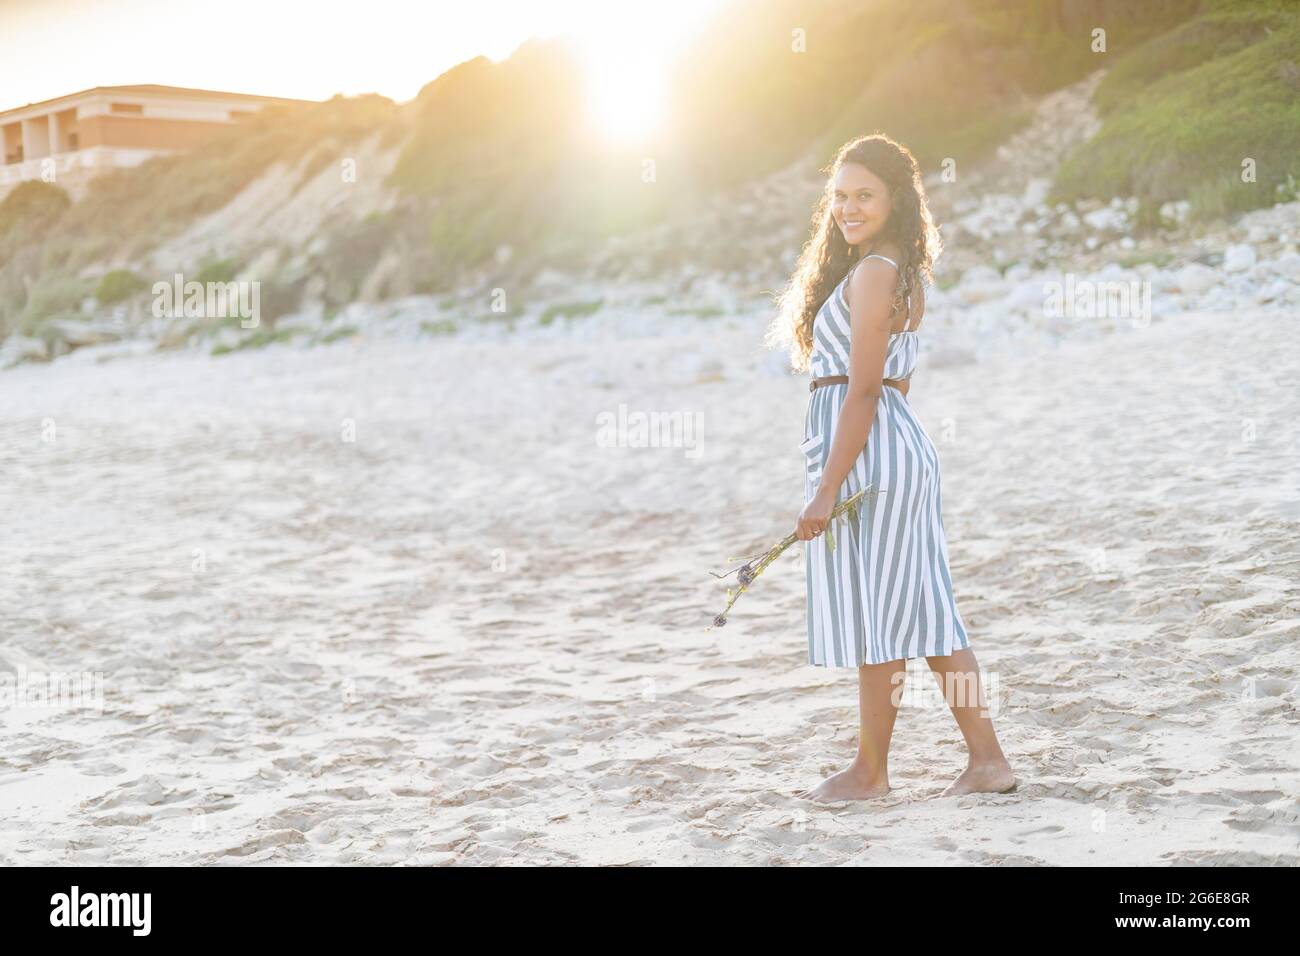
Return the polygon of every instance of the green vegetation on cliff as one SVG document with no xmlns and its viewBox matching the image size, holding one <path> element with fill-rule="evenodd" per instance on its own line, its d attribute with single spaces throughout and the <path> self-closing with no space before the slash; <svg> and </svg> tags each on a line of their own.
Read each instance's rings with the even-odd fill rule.
<svg viewBox="0 0 1300 956">
<path fill-rule="evenodd" d="M 1204 14 L 1150 40 L 1118 62 L 1099 87 L 1096 99 L 1105 121 L 1099 134 L 1080 146 L 1060 167 L 1055 192 L 1056 198 L 1068 200 L 1088 196 L 1134 195 L 1152 202 L 1190 198 L 1193 216 L 1208 219 L 1296 198 L 1296 183 L 1300 176 L 1300 11 L 1293 2 L 1218 3 L 1209 6 Z"/>
</svg>

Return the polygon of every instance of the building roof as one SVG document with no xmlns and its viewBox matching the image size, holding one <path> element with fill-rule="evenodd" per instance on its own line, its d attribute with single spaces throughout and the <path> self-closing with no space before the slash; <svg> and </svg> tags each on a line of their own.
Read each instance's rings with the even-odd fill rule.
<svg viewBox="0 0 1300 956">
<path fill-rule="evenodd" d="M 105 86 L 92 88 L 54 98 L 0 111 L 0 121 L 12 114 L 55 105 L 67 101 L 71 101 L 91 95 L 106 94 L 130 95 L 137 94 L 230 100 L 230 99 L 269 104 L 307 104 L 315 101 L 252 94 L 227 92 L 149 84 L 139 85 Z"/>
</svg>

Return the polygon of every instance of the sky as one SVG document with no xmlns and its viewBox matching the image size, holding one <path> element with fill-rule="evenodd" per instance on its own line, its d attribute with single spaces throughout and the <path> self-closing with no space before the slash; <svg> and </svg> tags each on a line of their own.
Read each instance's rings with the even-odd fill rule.
<svg viewBox="0 0 1300 956">
<path fill-rule="evenodd" d="M 644 116 L 653 112 L 657 77 L 666 58 L 721 0 L 473 0 L 204 0 L 0 0 L 0 111 L 96 86 L 158 84 L 311 99 L 376 92 L 403 102 L 443 71 L 477 55 L 503 60 L 527 38 L 570 34 L 580 39 L 592 62 L 593 89 L 645 100 L 632 110 Z"/>
</svg>

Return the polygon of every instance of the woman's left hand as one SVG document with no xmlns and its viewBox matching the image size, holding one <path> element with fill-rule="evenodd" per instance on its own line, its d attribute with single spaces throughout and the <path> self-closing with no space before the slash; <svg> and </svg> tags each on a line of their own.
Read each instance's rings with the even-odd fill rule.
<svg viewBox="0 0 1300 956">
<path fill-rule="evenodd" d="M 798 540 L 807 541 L 822 533 L 829 523 L 831 513 L 834 507 L 834 496 L 823 486 L 819 486 L 818 490 L 803 508 L 797 520 L 795 534 Z"/>
</svg>

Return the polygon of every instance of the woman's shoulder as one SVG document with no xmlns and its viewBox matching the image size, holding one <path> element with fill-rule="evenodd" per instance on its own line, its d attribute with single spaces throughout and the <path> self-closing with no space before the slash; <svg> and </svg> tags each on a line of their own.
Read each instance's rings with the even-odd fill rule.
<svg viewBox="0 0 1300 956">
<path fill-rule="evenodd" d="M 877 247 L 872 249 L 872 254 L 883 256 L 896 263 L 902 262 L 902 249 L 896 242 L 889 241 L 883 243 Z"/>
<path fill-rule="evenodd" d="M 852 266 L 842 282 L 847 282 L 850 288 L 863 288 L 872 281 L 869 277 L 873 271 L 879 272 L 879 281 L 884 282 L 894 281 L 890 278 L 885 276 L 896 277 L 900 253 L 896 246 L 886 245 L 872 250 L 869 254 L 862 257 Z M 879 257 L 888 258 L 893 264 L 885 262 Z"/>
</svg>

